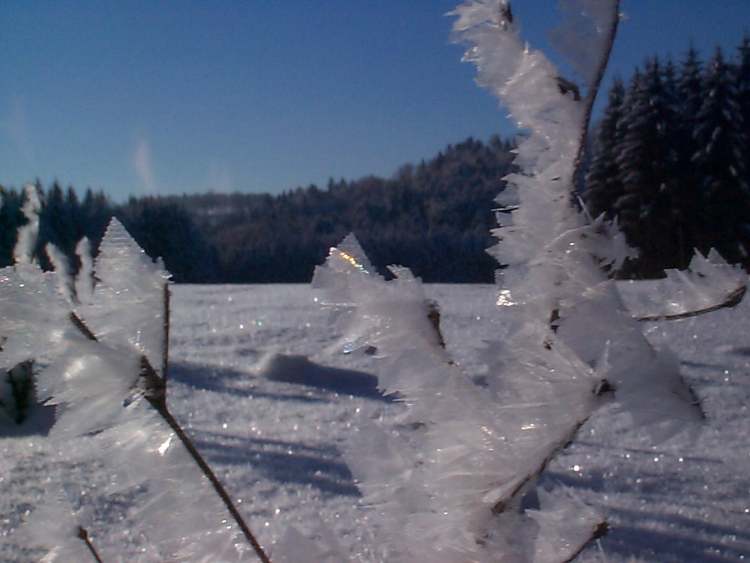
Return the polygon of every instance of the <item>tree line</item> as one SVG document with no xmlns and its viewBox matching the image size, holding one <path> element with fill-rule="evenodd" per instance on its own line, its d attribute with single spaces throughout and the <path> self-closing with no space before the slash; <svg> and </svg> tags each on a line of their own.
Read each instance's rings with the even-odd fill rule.
<svg viewBox="0 0 750 563">
<path fill-rule="evenodd" d="M 125 204 L 114 204 L 103 193 L 87 190 L 81 200 L 72 186 L 64 190 L 57 182 L 47 189 L 36 183 L 43 203 L 36 257 L 45 268 L 49 266 L 43 246 L 50 241 L 72 257 L 78 238 L 87 235 L 96 249 L 110 216 L 117 216 L 150 256 L 162 256 L 175 281 L 193 283 L 248 283 L 309 282 L 315 266 L 322 263 L 329 249 L 351 231 L 356 234 L 381 272 L 389 264 L 405 264 L 427 282 L 491 282 L 496 264 L 484 251 L 493 241 L 489 231 L 494 225 L 493 202 L 505 175 L 511 171 L 513 143 L 493 136 L 488 142 L 471 139 L 447 147 L 430 160 L 402 166 L 390 179 L 371 176 L 352 181 L 330 180 L 324 189 L 312 184 L 276 195 L 232 193 L 130 198 Z M 20 211 L 22 196 L 14 189 L 2 189 L 4 204 L 0 211 L 3 237 L 0 241 L 0 264 L 11 264 L 16 227 L 25 221 Z"/>
<path fill-rule="evenodd" d="M 96 249 L 110 216 L 117 216 L 150 256 L 162 256 L 177 283 L 243 283 L 308 282 L 316 265 L 322 263 L 329 249 L 350 232 L 354 232 L 381 273 L 388 264 L 405 264 L 427 282 L 491 282 L 497 264 L 484 251 L 495 242 L 489 232 L 495 225 L 492 209 L 496 195 L 504 186 L 503 177 L 512 170 L 514 142 L 494 136 L 488 142 L 472 139 L 447 147 L 432 159 L 402 166 L 391 178 L 368 176 L 354 181 L 330 179 L 325 188 L 309 184 L 277 195 L 244 193 L 133 197 L 123 204 L 115 204 L 103 193 L 87 189 L 81 199 L 71 186 L 64 190 L 56 181 L 45 190 L 37 181 L 43 204 L 36 256 L 44 267 L 50 267 L 43 246 L 50 241 L 73 258 L 76 241 L 86 235 Z M 590 214 L 617 217 L 630 243 L 641 251 L 639 258 L 626 264 L 622 277 L 658 277 L 665 267 L 687 267 L 694 247 L 704 252 L 715 246 L 729 261 L 749 265 L 750 231 L 750 38 L 745 37 L 729 61 L 719 48 L 706 63 L 691 47 L 677 64 L 654 57 L 636 70 L 627 85 L 617 78 L 612 85 L 605 110 L 595 130 L 582 198 Z M 4 203 L 0 210 L 0 266 L 11 264 L 16 228 L 25 221 L 21 212 L 22 197 L 16 189 L 0 188 Z"/>
<path fill-rule="evenodd" d="M 86 190 L 82 199 L 73 187 L 63 188 L 55 181 L 46 191 L 38 180 L 35 186 L 42 203 L 39 234 L 33 256 L 45 270 L 52 268 L 44 248 L 51 242 L 68 256 L 75 272 L 80 265 L 75 253 L 77 241 L 87 236 L 96 252 L 110 218 L 117 215 L 136 239 L 142 242 L 151 256 L 163 256 L 178 282 L 207 282 L 215 280 L 211 262 L 213 255 L 210 246 L 186 210 L 157 197 L 131 198 L 127 204 L 117 206 L 101 191 Z M 16 243 L 17 229 L 27 221 L 22 212 L 23 192 L 0 186 L 2 201 L 0 209 L 0 266 L 6 266 L 13 263 L 13 249 Z"/>
<path fill-rule="evenodd" d="M 689 263 L 693 247 L 705 252 L 713 246 L 729 261 L 747 264 L 750 239 L 750 64 L 750 36 L 741 41 L 734 57 L 728 60 L 719 47 L 707 62 L 702 61 L 694 48 L 688 49 L 678 64 L 653 57 L 635 71 L 627 86 L 620 80 L 615 80 L 609 94 L 607 107 L 598 126 L 583 195 L 590 213 L 617 217 L 630 243 L 641 251 L 641 256 L 627 265 L 625 275 L 654 277 L 667 267 L 683 268 Z"/>
</svg>

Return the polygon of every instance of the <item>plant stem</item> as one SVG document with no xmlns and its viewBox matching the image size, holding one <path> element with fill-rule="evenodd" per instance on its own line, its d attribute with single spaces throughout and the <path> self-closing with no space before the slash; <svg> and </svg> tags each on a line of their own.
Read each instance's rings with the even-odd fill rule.
<svg viewBox="0 0 750 563">
<path fill-rule="evenodd" d="M 83 541 L 87 547 L 92 556 L 96 561 L 98 563 L 104 563 L 95 548 L 86 529 L 81 526 L 78 527 L 77 537 Z"/>
<path fill-rule="evenodd" d="M 165 282 L 163 290 L 163 305 L 164 307 L 163 332 L 164 330 L 163 339 L 164 337 L 162 355 L 162 378 L 166 387 L 167 382 L 169 358 L 170 317 L 170 307 L 171 293 L 169 287 L 169 283 Z"/>
<path fill-rule="evenodd" d="M 570 563 L 576 559 L 590 543 L 606 535 L 609 531 L 609 526 L 606 521 L 602 521 L 593 529 L 590 537 L 583 542 L 581 544 L 571 555 L 560 563 Z"/>
<path fill-rule="evenodd" d="M 495 502 L 491 510 L 493 514 L 497 515 L 506 511 L 521 494 L 526 490 L 527 486 L 539 477 L 545 470 L 551 461 L 556 457 L 558 453 L 566 448 L 574 439 L 580 429 L 588 420 L 590 416 L 587 416 L 583 419 L 576 422 L 561 442 L 557 446 L 553 447 L 534 472 L 529 474 L 520 481 L 509 494 Z"/>
<path fill-rule="evenodd" d="M 140 376 L 145 383 L 145 390 L 144 397 L 161 416 L 174 432 L 195 462 L 209 481 L 236 523 L 262 563 L 271 563 L 270 559 L 232 501 L 230 496 L 213 471 L 184 430 L 169 411 L 167 406 L 165 382 L 158 374 L 145 356 L 141 356 L 141 367 Z M 91 341 L 99 341 L 81 319 L 75 313 L 71 311 L 70 320 L 82 334 Z"/>
<path fill-rule="evenodd" d="M 558 454 L 569 446 L 575 439 L 582 426 L 590 419 L 591 413 L 574 423 L 564 437 L 556 445 L 552 447 L 547 455 L 534 472 L 524 477 L 510 493 L 496 502 L 491 509 L 493 514 L 500 514 L 506 510 L 526 489 L 527 485 L 536 479 L 545 471 L 549 464 Z M 607 379 L 602 379 L 593 386 L 591 393 L 597 397 L 613 397 L 616 389 Z"/>
<path fill-rule="evenodd" d="M 698 316 L 724 308 L 733 308 L 741 302 L 747 290 L 747 286 L 743 284 L 728 294 L 724 300 L 715 304 L 704 308 L 673 314 L 651 315 L 636 317 L 636 320 L 643 322 L 669 320 L 678 320 Z"/>
<path fill-rule="evenodd" d="M 589 127 L 592 115 L 594 102 L 599 90 L 607 67 L 614 43 L 618 28 L 620 17 L 620 0 L 615 0 L 607 37 L 607 41 L 596 71 L 594 79 L 589 87 L 585 101 L 584 117 L 580 133 L 578 150 L 574 164 L 574 169 L 571 189 L 575 191 L 582 179 L 583 167 L 583 163 Z"/>
<path fill-rule="evenodd" d="M 220 498 L 260 560 L 264 563 L 271 563 L 270 559 L 235 506 L 227 492 L 211 468 L 196 448 L 193 443 L 173 416 L 166 408 L 166 401 L 153 400 L 147 397 L 149 401 L 161 415 L 183 444 L 186 449 L 212 485 L 215 491 Z"/>
</svg>

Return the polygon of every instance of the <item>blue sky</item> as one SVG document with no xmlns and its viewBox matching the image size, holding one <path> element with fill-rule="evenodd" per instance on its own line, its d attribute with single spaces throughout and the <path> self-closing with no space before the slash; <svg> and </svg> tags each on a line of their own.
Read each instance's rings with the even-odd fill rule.
<svg viewBox="0 0 750 563">
<path fill-rule="evenodd" d="M 102 188 L 117 201 L 131 195 L 216 191 L 276 192 L 311 183 L 325 184 L 329 177 L 356 178 L 367 174 L 390 175 L 403 163 L 429 158 L 447 144 L 472 136 L 486 140 L 492 133 L 513 134 L 496 101 L 473 84 L 473 68 L 460 62 L 462 48 L 448 41 L 452 19 L 444 16 L 455 4 L 444 0 L 350 0 L 138 1 L 6 0 L 0 4 L 0 184 L 17 186 L 38 177 L 46 184 L 56 178 L 67 186 Z M 733 53 L 750 21 L 749 0 L 623 0 L 624 21 L 609 71 L 627 77 L 635 66 L 652 53 L 682 55 L 690 41 L 707 57 L 718 43 Z M 517 0 L 513 7 L 531 44 L 544 47 L 546 30 L 555 23 L 554 0 Z"/>
</svg>

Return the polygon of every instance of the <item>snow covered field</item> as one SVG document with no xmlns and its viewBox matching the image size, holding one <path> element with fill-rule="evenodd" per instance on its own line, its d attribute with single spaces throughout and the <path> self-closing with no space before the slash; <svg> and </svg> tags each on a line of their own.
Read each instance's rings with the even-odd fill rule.
<svg viewBox="0 0 750 563">
<path fill-rule="evenodd" d="M 178 286 L 174 288 L 169 401 L 173 411 L 234 496 L 271 556 L 290 526 L 329 543 L 334 536 L 353 561 L 383 561 L 385 556 L 375 543 L 367 513 L 358 506 L 358 490 L 340 452 L 355 438 L 359 421 L 400 406 L 377 393 L 368 355 L 332 353 L 329 348 L 338 335 L 331 331 L 327 312 L 314 303 L 314 293 L 306 286 Z M 686 433 L 654 447 L 652 437 L 631 432 L 628 420 L 603 408 L 581 430 L 578 440 L 551 464 L 543 479 L 545 487 L 565 486 L 607 514 L 612 531 L 579 560 L 627 561 L 630 556 L 653 562 L 700 561 L 718 562 L 750 559 L 750 391 L 750 304 L 689 319 L 643 325 L 650 340 L 658 346 L 669 345 L 680 359 L 685 376 L 701 400 L 708 419 L 700 433 Z M 42 412 L 18 434 L 0 436 L 0 561 L 29 561 L 40 553 L 25 549 L 16 530 L 51 478 L 61 471 L 95 487 L 100 476 L 90 468 L 66 463 L 65 452 L 57 452 L 43 435 L 49 413 Z M 443 329 L 450 352 L 467 373 L 481 375 L 483 367 L 476 352 L 484 339 L 504 334 L 502 312 L 495 309 L 493 286 L 435 286 L 427 286 L 428 294 L 441 304 Z M 103 507 L 101 515 L 93 514 L 90 532 L 106 548 L 122 530 L 97 529 L 96 522 L 119 507 Z M 638 291 L 626 285 L 622 291 Z"/>
</svg>

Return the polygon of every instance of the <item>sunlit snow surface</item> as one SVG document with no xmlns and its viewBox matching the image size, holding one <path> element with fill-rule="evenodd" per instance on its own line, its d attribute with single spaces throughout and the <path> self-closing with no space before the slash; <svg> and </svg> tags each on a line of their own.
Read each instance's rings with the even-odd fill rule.
<svg viewBox="0 0 750 563">
<path fill-rule="evenodd" d="M 292 525 L 304 534 L 322 537 L 315 560 L 324 560 L 327 527 L 353 561 L 383 561 L 365 512 L 357 509 L 359 494 L 341 453 L 360 420 L 399 406 L 377 394 L 367 354 L 334 354 L 332 345 L 340 335 L 330 332 L 328 314 L 313 301 L 315 295 L 307 286 L 176 286 L 174 290 L 169 401 L 172 409 L 214 467 L 272 556 L 306 552 L 282 547 L 279 543 Z M 547 486 L 569 485 L 590 505 L 604 510 L 612 527 L 610 534 L 581 557 L 582 561 L 599 559 L 602 550 L 611 561 L 627 561 L 631 555 L 653 562 L 750 560 L 750 340 L 750 304 L 744 303 L 736 309 L 718 311 L 698 318 L 643 325 L 654 344 L 667 343 L 680 357 L 683 371 L 703 403 L 708 419 L 700 436 L 681 436 L 653 450 L 650 437 L 630 433 L 623 415 L 611 416 L 605 407 L 584 427 L 579 440 L 551 465 L 542 483 Z M 66 457 L 34 429 L 44 429 L 47 413 L 39 412 L 36 419 L 13 435 L 3 434 L 0 444 L 0 561 L 28 561 L 34 558 L 14 533 L 52 476 L 93 488 L 107 477 Z M 484 338 L 497 340 L 505 331 L 493 286 L 427 286 L 428 295 L 440 302 L 445 337 L 450 352 L 467 371 L 482 376 L 483 368 L 476 353 Z M 122 498 L 88 517 L 94 522 L 127 513 L 128 499 Z M 97 538 L 103 547 L 127 540 L 125 526 L 108 530 L 120 540 Z M 117 560 L 118 554 L 109 552 L 104 560 Z"/>
</svg>

